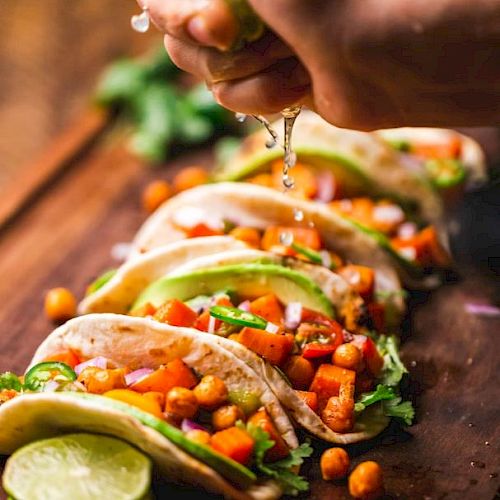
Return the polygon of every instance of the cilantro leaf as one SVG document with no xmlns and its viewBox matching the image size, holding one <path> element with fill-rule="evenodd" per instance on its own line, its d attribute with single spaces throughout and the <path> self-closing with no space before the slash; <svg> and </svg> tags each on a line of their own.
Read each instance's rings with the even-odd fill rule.
<svg viewBox="0 0 500 500">
<path fill-rule="evenodd" d="M 9 390 L 22 391 L 22 384 L 18 376 L 11 372 L 6 372 L 1 374 L 0 375 L 0 390 Z"/>
<path fill-rule="evenodd" d="M 415 412 L 411 402 L 409 401 L 401 402 L 401 396 L 396 398 L 388 401 L 383 401 L 383 410 L 385 415 L 397 418 L 402 420 L 408 426 L 412 424 L 415 414 Z"/>
<path fill-rule="evenodd" d="M 310 488 L 306 479 L 293 472 L 291 468 L 299 466 L 303 463 L 303 459 L 310 456 L 313 450 L 309 443 L 304 443 L 296 449 L 290 451 L 290 454 L 282 460 L 271 463 L 264 463 L 265 453 L 274 446 L 274 441 L 269 438 L 269 434 L 258 426 L 251 424 L 245 425 L 240 421 L 235 424 L 240 428 L 245 430 L 251 435 L 255 442 L 254 447 L 254 467 L 261 473 L 277 481 L 283 489 L 285 494 L 292 495 L 296 495 L 300 492 L 306 491 Z"/>
<path fill-rule="evenodd" d="M 363 411 L 367 407 L 377 402 L 391 400 L 397 398 L 397 396 L 393 388 L 385 385 L 379 384 L 375 391 L 361 394 L 357 401 L 355 405 L 355 411 L 359 413 Z"/>
<path fill-rule="evenodd" d="M 383 384 L 390 386 L 396 386 L 401 380 L 404 374 L 408 373 L 408 371 L 400 359 L 398 349 L 398 343 L 395 337 L 382 335 L 377 342 L 377 347 L 384 360 L 384 365 L 380 379 Z"/>
</svg>

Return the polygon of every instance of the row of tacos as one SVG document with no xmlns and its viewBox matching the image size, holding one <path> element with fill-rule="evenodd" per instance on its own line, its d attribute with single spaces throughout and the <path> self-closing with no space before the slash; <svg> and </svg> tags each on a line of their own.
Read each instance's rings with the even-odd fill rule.
<svg viewBox="0 0 500 500">
<path fill-rule="evenodd" d="M 307 483 L 298 471 L 303 460 L 313 452 L 307 442 L 300 444 L 296 433 L 343 446 L 372 438 L 384 430 L 393 417 L 408 425 L 413 420 L 413 406 L 400 395 L 400 384 L 406 370 L 398 355 L 398 330 L 405 311 L 405 288 L 433 286 L 451 262 L 442 228 L 446 197 L 484 179 L 484 160 L 480 148 L 471 140 L 452 131 L 400 129 L 366 134 L 333 128 L 311 113 L 303 114 L 295 132 L 298 163 L 291 171 L 298 189 L 286 194 L 279 191 L 279 148 L 267 148 L 260 132 L 249 137 L 216 169 L 212 183 L 183 192 L 165 203 L 147 220 L 134 239 L 128 260 L 118 269 L 107 273 L 92 283 L 78 309 L 81 315 L 55 330 L 39 347 L 24 377 L 8 373 L 0 376 L 1 397 L 0 418 L 0 453 L 10 454 L 25 444 L 41 438 L 77 430 L 113 435 L 128 441 L 152 457 L 161 472 L 176 482 L 193 484 L 232 498 L 269 499 L 306 490 Z"/>
</svg>

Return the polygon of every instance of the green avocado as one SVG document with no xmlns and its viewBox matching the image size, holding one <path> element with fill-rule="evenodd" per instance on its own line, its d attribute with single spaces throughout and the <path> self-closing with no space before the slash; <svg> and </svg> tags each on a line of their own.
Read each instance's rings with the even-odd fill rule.
<svg viewBox="0 0 500 500">
<path fill-rule="evenodd" d="M 211 467 L 232 483 L 243 488 L 247 488 L 256 481 L 257 477 L 252 471 L 237 462 L 218 453 L 209 447 L 192 441 L 186 438 L 182 431 L 164 421 L 159 419 L 148 413 L 125 403 L 101 396 L 91 394 L 79 393 L 72 393 L 68 392 L 66 397 L 73 397 L 79 399 L 83 399 L 111 409 L 120 411 L 139 420 L 142 424 L 158 432 L 185 452 Z"/>
<path fill-rule="evenodd" d="M 132 309 L 136 309 L 149 302 L 156 307 L 173 298 L 185 301 L 198 295 L 214 293 L 222 288 L 230 288 L 243 297 L 257 297 L 274 292 L 282 303 L 299 302 L 305 307 L 324 314 L 330 317 L 334 317 L 334 308 L 319 286 L 308 277 L 297 271 L 275 264 L 255 263 L 230 265 L 194 271 L 186 274 L 162 278 L 151 284 L 143 291 L 134 304 Z"/>
</svg>

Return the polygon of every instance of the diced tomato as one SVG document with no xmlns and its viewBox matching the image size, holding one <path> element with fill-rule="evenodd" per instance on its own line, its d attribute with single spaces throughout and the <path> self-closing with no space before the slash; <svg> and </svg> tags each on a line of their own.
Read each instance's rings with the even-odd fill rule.
<svg viewBox="0 0 500 500">
<path fill-rule="evenodd" d="M 274 294 L 270 293 L 259 298 L 255 300 L 250 303 L 250 312 L 259 316 L 275 324 L 280 325 L 283 321 L 284 312 L 282 307 L 278 299 Z"/>
<path fill-rule="evenodd" d="M 313 348 L 312 343 L 315 346 L 319 345 L 318 339 L 328 340 L 327 346 L 333 349 L 330 354 L 343 342 L 343 327 L 337 321 L 333 320 L 322 314 L 307 309 L 303 309 L 301 323 L 298 328 L 296 339 L 307 344 L 311 344 L 309 350 L 311 354 L 310 358 L 320 356 L 320 351 L 325 352 L 324 356 L 328 354 L 329 349 L 317 349 Z M 318 356 L 313 356 L 313 352 L 318 352 Z"/>
<path fill-rule="evenodd" d="M 315 412 L 317 412 L 318 408 L 318 397 L 316 393 L 315 392 L 307 391 L 296 390 L 295 393 Z"/>
<path fill-rule="evenodd" d="M 461 139 L 456 136 L 450 138 L 450 140 L 446 142 L 425 144 L 411 144 L 411 153 L 427 159 L 440 159 L 459 158 L 461 153 L 462 145 Z"/>
<path fill-rule="evenodd" d="M 188 306 L 178 299 L 170 299 L 159 308 L 154 315 L 154 319 L 163 323 L 166 323 L 170 325 L 182 327 L 192 327 L 197 318 L 196 312 L 194 311 Z"/>
<path fill-rule="evenodd" d="M 379 303 L 375 302 L 370 302 L 367 306 L 368 312 L 373 322 L 373 325 L 378 332 L 383 332 L 385 328 L 385 308 L 384 304 Z"/>
<path fill-rule="evenodd" d="M 147 302 L 147 303 L 137 309 L 134 310 L 129 313 L 129 315 L 139 317 L 154 316 L 157 310 L 151 303 Z"/>
<path fill-rule="evenodd" d="M 210 437 L 210 444 L 213 449 L 239 463 L 244 465 L 248 463 L 252 455 L 254 447 L 254 440 L 246 431 L 236 427 L 232 427 L 227 429 L 217 432 Z"/>
<path fill-rule="evenodd" d="M 314 377 L 315 369 L 311 361 L 301 356 L 294 355 L 294 356 L 289 357 L 283 368 L 285 374 L 291 382 L 293 388 L 300 389 L 307 389 L 310 385 Z"/>
<path fill-rule="evenodd" d="M 338 396 L 341 385 L 346 384 L 355 384 L 356 376 L 356 372 L 355 371 L 342 368 L 329 364 L 322 364 L 318 369 L 309 390 L 316 393 L 318 396 L 318 400 L 319 408 L 323 408 L 331 396 Z"/>
<path fill-rule="evenodd" d="M 384 361 L 378 350 L 374 341 L 370 338 L 366 336 L 366 340 L 363 345 L 362 351 L 363 355 L 368 371 L 375 377 L 379 375 L 384 365 Z"/>
<path fill-rule="evenodd" d="M 263 430 L 268 433 L 270 439 L 275 442 L 274 446 L 267 451 L 264 459 L 269 462 L 280 460 L 288 456 L 290 452 L 288 446 L 281 436 L 265 409 L 260 409 L 248 419 L 248 423 L 259 427 Z"/>
<path fill-rule="evenodd" d="M 294 194 L 298 194 L 307 199 L 312 199 L 316 196 L 318 189 L 316 177 L 312 170 L 312 167 L 297 161 L 291 173 L 295 182 L 295 189 L 290 193 Z M 280 159 L 273 162 L 272 167 L 272 171 L 273 183 L 276 188 L 282 188 L 283 166 L 283 160 Z"/>
<path fill-rule="evenodd" d="M 129 387 L 131 390 L 142 393 L 151 392 L 159 392 L 166 393 L 174 387 L 182 387 L 190 389 L 197 384 L 197 380 L 191 369 L 180 359 L 176 359 L 162 366 L 150 374 L 140 379 Z"/>
<path fill-rule="evenodd" d="M 375 283 L 375 273 L 373 269 L 369 267 L 351 264 L 343 267 L 337 271 L 365 301 L 370 302 L 373 298 Z"/>
<path fill-rule="evenodd" d="M 438 235 L 434 226 L 428 226 L 411 238 L 405 239 L 397 237 L 392 239 L 391 243 L 394 248 L 404 255 L 415 260 L 421 265 L 425 267 L 434 265 L 440 267 L 445 268 L 450 265 L 450 256 L 439 240 Z"/>
<path fill-rule="evenodd" d="M 332 355 L 335 351 L 338 346 L 331 344 L 310 343 L 305 345 L 302 351 L 302 356 L 306 359 L 314 359 Z"/>
<path fill-rule="evenodd" d="M 286 333 L 271 333 L 265 330 L 261 330 L 248 327 L 244 327 L 239 334 L 239 342 L 254 352 L 258 354 L 272 364 L 281 365 L 286 359 L 292 350 L 294 343 L 294 339 L 293 335 Z"/>
<path fill-rule="evenodd" d="M 186 234 L 186 238 L 193 238 L 211 236 L 223 235 L 224 233 L 222 229 L 215 229 L 202 223 L 199 223 L 189 228 L 182 228 Z"/>
<path fill-rule="evenodd" d="M 53 361 L 62 362 L 74 369 L 76 365 L 80 364 L 80 361 L 76 354 L 70 350 L 62 351 L 58 353 L 49 356 L 42 361 L 46 361 L 44 362 Z"/>
<path fill-rule="evenodd" d="M 209 331 L 210 317 L 210 311 L 207 309 L 200 314 L 193 324 L 193 328 L 202 331 L 207 332 Z M 220 295 L 220 296 L 216 298 L 214 305 L 218 305 L 230 307 L 234 307 L 228 296 L 224 295 Z M 214 332 L 218 330 L 222 324 L 222 320 L 214 319 Z"/>
<path fill-rule="evenodd" d="M 293 241 L 314 250 L 320 250 L 322 246 L 321 238 L 316 228 L 298 227 L 276 226 L 269 226 L 264 233 L 261 244 L 263 250 L 269 250 L 274 246 L 278 246 L 282 245 L 280 238 L 281 233 L 293 233 Z"/>
</svg>

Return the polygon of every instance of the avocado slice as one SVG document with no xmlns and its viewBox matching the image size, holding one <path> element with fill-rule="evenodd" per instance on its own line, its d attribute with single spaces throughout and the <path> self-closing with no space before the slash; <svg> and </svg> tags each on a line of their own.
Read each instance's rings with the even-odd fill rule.
<svg viewBox="0 0 500 500">
<path fill-rule="evenodd" d="M 137 419 L 144 425 L 153 429 L 161 434 L 188 454 L 198 459 L 202 462 L 208 465 L 232 483 L 243 488 L 247 488 L 257 480 L 257 477 L 250 469 L 202 444 L 196 443 L 186 438 L 182 431 L 164 421 L 157 418 L 150 414 L 132 406 L 106 397 L 83 393 L 69 392 L 64 394 L 74 398 L 87 400 L 111 409 L 120 411 Z"/>
<path fill-rule="evenodd" d="M 113 268 L 105 271 L 99 276 L 91 283 L 87 287 L 85 295 L 87 296 L 94 293 L 106 285 L 114 276 L 119 269 Z"/>
<path fill-rule="evenodd" d="M 318 285 L 308 277 L 297 271 L 276 264 L 254 263 L 230 265 L 195 271 L 181 275 L 161 278 L 147 287 L 141 294 L 133 305 L 132 309 L 136 309 L 149 302 L 154 306 L 158 307 L 168 300 L 174 298 L 181 300 L 187 300 L 198 295 L 214 293 L 222 288 L 230 288 L 240 295 L 248 297 L 255 297 L 264 295 L 268 293 L 275 293 L 281 302 L 285 304 L 292 302 L 301 302 L 304 307 L 320 312 L 330 317 L 335 315 L 333 306 Z"/>
</svg>

